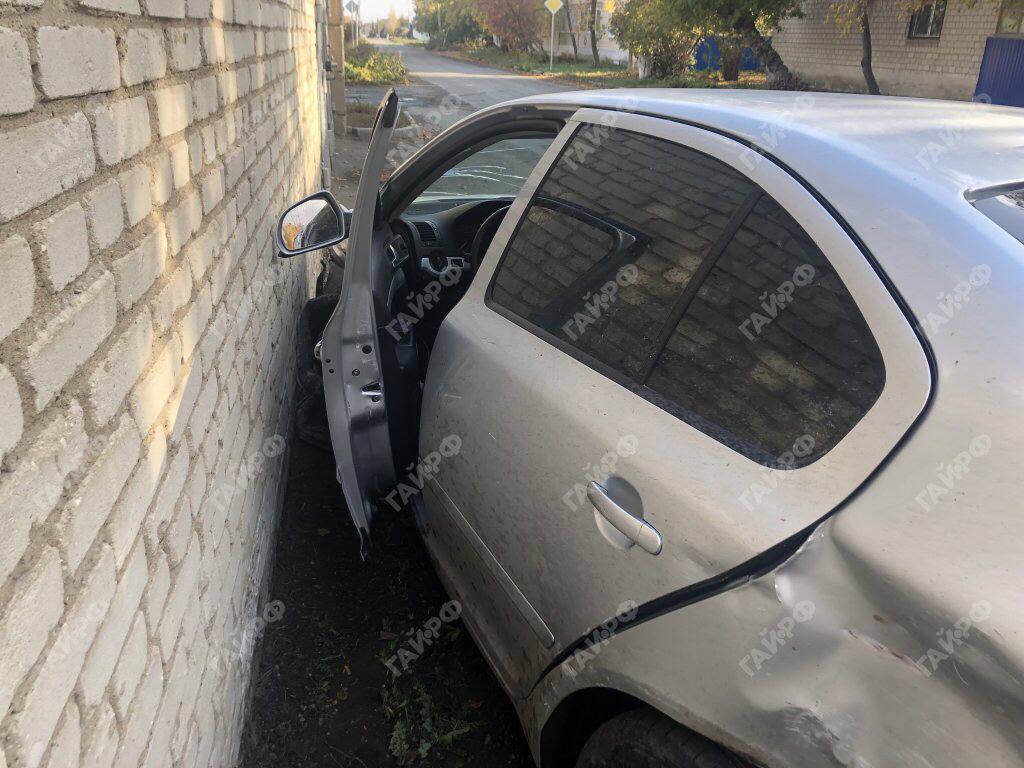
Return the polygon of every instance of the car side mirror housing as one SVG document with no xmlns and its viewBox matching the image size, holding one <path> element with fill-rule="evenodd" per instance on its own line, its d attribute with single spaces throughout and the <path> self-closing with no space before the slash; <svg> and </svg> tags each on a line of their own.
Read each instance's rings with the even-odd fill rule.
<svg viewBox="0 0 1024 768">
<path fill-rule="evenodd" d="M 303 199 L 286 209 L 279 219 L 275 232 L 275 239 L 279 257 L 286 258 L 338 244 L 346 238 L 351 213 L 342 207 L 328 190 L 322 190 Z"/>
</svg>

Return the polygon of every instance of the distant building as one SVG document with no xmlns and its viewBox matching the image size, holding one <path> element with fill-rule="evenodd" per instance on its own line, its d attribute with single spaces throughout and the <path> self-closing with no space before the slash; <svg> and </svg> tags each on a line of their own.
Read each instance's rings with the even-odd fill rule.
<svg viewBox="0 0 1024 768">
<path fill-rule="evenodd" d="M 897 0 L 876 0 L 869 17 L 872 36 L 874 72 L 882 93 L 968 100 L 977 97 L 997 103 L 1024 106 L 1024 0 L 980 0 L 971 8 L 963 0 L 937 1 L 912 14 Z M 832 0 L 806 0 L 803 6 L 804 17 L 786 20 L 774 37 L 774 44 L 788 66 L 808 82 L 832 88 L 864 91 L 865 86 L 861 68 L 861 39 L 859 27 L 843 36 L 827 14 Z"/>
<path fill-rule="evenodd" d="M 592 56 L 587 19 L 589 19 L 591 4 L 590 0 L 566 0 L 565 7 L 556 15 L 556 55 L 573 55 L 573 48 L 566 11 L 571 9 L 573 30 L 575 34 L 579 53 L 581 58 Z M 600 59 L 625 64 L 629 59 L 629 53 L 620 47 L 609 29 L 609 20 L 614 9 L 614 0 L 598 0 L 597 6 L 598 16 L 598 53 Z M 543 49 L 547 52 L 549 45 L 549 34 L 542 34 Z"/>
<path fill-rule="evenodd" d="M 874 74 L 884 94 L 968 100 L 974 99 L 1024 107 L 1024 0 L 977 0 L 971 8 L 966 0 L 938 0 L 911 14 L 904 0 L 875 0 L 870 13 Z M 788 66 L 809 83 L 836 90 L 866 90 L 861 65 L 861 35 L 858 27 L 843 35 L 827 13 L 834 0 L 804 0 L 802 17 L 785 20 L 774 36 L 774 44 Z M 590 0 L 568 0 L 556 18 L 556 54 L 572 54 L 573 50 L 565 9 L 571 9 L 580 58 L 592 55 L 586 22 L 590 12 Z M 598 0 L 599 58 L 624 64 L 630 57 L 610 33 L 608 22 L 614 9 L 614 0 Z M 705 41 L 697 51 L 696 68 L 718 67 L 713 42 Z M 549 43 L 544 36 L 545 51 Z"/>
</svg>

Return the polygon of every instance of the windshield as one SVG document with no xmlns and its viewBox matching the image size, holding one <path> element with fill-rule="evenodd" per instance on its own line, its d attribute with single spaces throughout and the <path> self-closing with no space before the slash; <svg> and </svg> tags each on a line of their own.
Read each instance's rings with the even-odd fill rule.
<svg viewBox="0 0 1024 768">
<path fill-rule="evenodd" d="M 501 140 L 474 153 L 446 171 L 415 199 L 408 210 L 412 212 L 422 212 L 426 208 L 437 210 L 439 204 L 455 205 L 470 199 L 511 198 L 516 196 L 553 139 L 548 137 Z"/>
</svg>

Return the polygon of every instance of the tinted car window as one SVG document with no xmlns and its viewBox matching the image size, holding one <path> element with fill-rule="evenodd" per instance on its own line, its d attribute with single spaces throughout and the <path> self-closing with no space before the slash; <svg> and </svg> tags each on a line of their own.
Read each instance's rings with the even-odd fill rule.
<svg viewBox="0 0 1024 768">
<path fill-rule="evenodd" d="M 664 140 L 623 131 L 599 128 L 576 135 L 537 192 L 493 279 L 489 301 L 526 321 L 527 326 L 647 399 L 741 453 L 768 466 L 791 468 L 807 464 L 826 453 L 861 419 L 883 390 L 885 372 L 880 352 L 861 313 L 829 262 L 802 228 L 759 187 L 720 161 Z"/>
<path fill-rule="evenodd" d="M 694 296 L 645 383 L 674 408 L 689 410 L 695 417 L 687 420 L 743 453 L 769 464 L 781 462 L 801 466 L 824 454 L 854 427 L 880 395 L 884 382 L 884 367 L 879 349 L 864 319 L 830 263 L 804 231 L 775 201 L 765 194 L 749 214 Z"/>
<path fill-rule="evenodd" d="M 710 249 L 723 238 L 728 222 L 756 187 L 727 165 L 694 150 L 626 131 L 584 128 L 576 135 L 545 180 L 509 248 L 492 287 L 492 300 L 631 379 L 642 374 L 653 359 L 659 342 L 658 324 L 665 318 Z"/>
</svg>

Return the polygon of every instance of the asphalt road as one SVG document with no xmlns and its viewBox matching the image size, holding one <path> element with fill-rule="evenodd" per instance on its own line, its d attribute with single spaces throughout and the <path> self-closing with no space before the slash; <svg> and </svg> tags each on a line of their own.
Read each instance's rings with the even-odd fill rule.
<svg viewBox="0 0 1024 768">
<path fill-rule="evenodd" d="M 408 103 L 414 117 L 422 113 L 421 99 L 425 96 L 449 95 L 457 101 L 458 107 L 444 127 L 475 111 L 504 101 L 541 94 L 572 90 L 569 86 L 545 81 L 535 77 L 507 72 L 473 63 L 450 58 L 416 45 L 398 45 L 383 41 L 373 41 L 384 50 L 400 54 L 414 80 L 411 85 L 398 87 L 399 97 Z M 432 86 L 433 94 L 427 94 L 424 86 Z"/>
<path fill-rule="evenodd" d="M 395 143 L 408 144 L 428 140 L 459 120 L 480 109 L 509 100 L 540 94 L 571 90 L 568 86 L 450 58 L 428 50 L 422 46 L 395 44 L 385 40 L 371 40 L 373 44 L 385 51 L 400 55 L 409 70 L 411 82 L 395 87 L 402 107 L 422 129 L 422 135 L 415 138 L 405 137 Z M 340 134 L 337 127 L 333 153 L 334 181 L 333 192 L 344 205 L 352 206 L 361 165 L 366 152 L 366 140 Z M 349 85 L 345 91 L 348 103 L 378 104 L 388 87 Z"/>
<path fill-rule="evenodd" d="M 396 44 L 386 40 L 371 40 L 381 50 L 400 55 L 409 70 L 410 82 L 396 87 L 403 108 L 433 135 L 477 110 L 509 100 L 541 94 L 572 90 L 567 85 L 549 82 L 536 77 L 508 72 L 470 62 L 455 59 L 436 53 L 418 45 Z M 350 102 L 378 103 L 386 87 L 350 85 L 347 89 L 347 97 Z"/>
</svg>

